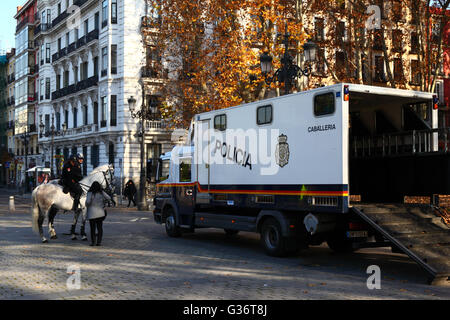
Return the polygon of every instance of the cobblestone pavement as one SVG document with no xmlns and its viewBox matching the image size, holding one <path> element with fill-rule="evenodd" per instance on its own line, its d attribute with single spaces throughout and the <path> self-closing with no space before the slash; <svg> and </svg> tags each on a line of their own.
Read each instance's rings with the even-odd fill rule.
<svg viewBox="0 0 450 320">
<path fill-rule="evenodd" d="M 111 209 L 105 222 L 103 247 L 89 247 L 88 242 L 72 241 L 65 233 L 69 232 L 72 215 L 58 214 L 54 223 L 59 238 L 42 245 L 38 236 L 32 232 L 29 210 L 30 199 L 16 197 L 16 213 L 8 213 L 8 194 L 2 190 L 0 194 L 0 299 L 224 299 L 228 300 L 241 299 L 414 299 L 450 299 L 450 286 L 430 286 L 425 283 L 426 274 L 412 261 L 405 256 L 382 249 L 368 249 L 349 255 L 333 254 L 326 245 L 311 248 L 296 257 L 276 258 L 266 256 L 259 244 L 259 235 L 250 233 L 242 233 L 235 237 L 227 238 L 221 229 L 203 229 L 176 239 L 167 237 L 163 226 L 155 224 L 150 212 L 139 212 L 134 209 L 120 208 Z M 366 270 L 369 265 L 380 265 L 382 277 L 381 290 L 369 290 L 366 285 L 367 277 Z M 68 277 L 67 268 L 73 265 L 80 267 L 81 289 L 69 290 L 66 285 Z M 48 232 L 45 221 L 44 231 Z"/>
</svg>

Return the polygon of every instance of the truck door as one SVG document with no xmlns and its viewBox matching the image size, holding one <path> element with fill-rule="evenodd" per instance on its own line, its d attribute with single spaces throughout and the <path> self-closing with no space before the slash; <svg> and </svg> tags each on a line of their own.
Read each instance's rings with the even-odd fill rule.
<svg viewBox="0 0 450 320">
<path fill-rule="evenodd" d="M 192 167 L 192 158 L 181 158 L 179 168 L 179 180 L 180 184 L 176 189 L 176 198 L 178 206 L 180 218 L 179 224 L 182 226 L 186 226 L 193 227 L 194 199 L 194 188 L 195 184 L 193 183 L 191 165 Z"/>
<path fill-rule="evenodd" d="M 197 132 L 195 144 L 195 148 L 197 180 L 203 190 L 209 190 L 210 180 L 210 156 L 211 158 L 210 149 L 210 119 L 198 121 L 197 128 Z"/>
</svg>

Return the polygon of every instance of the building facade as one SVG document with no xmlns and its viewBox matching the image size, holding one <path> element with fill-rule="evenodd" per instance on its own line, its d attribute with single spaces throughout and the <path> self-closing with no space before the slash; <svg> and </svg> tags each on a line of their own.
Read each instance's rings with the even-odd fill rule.
<svg viewBox="0 0 450 320">
<path fill-rule="evenodd" d="M 146 13 L 146 2 L 142 0 L 37 0 L 38 21 L 34 40 L 38 47 L 37 54 L 39 66 L 39 74 L 36 81 L 38 104 L 37 122 L 39 127 L 39 141 L 41 152 L 39 164 L 52 168 L 55 177 L 61 173 L 63 162 L 72 154 L 83 153 L 85 160 L 82 173 L 87 174 L 97 166 L 108 163 L 114 165 L 119 188 L 123 185 L 125 180 L 132 179 L 138 186 L 140 173 L 140 154 L 141 130 L 138 119 L 132 118 L 127 100 L 133 97 L 137 100 L 138 109 L 144 98 L 146 103 L 152 103 L 156 89 L 147 94 L 151 89 L 146 83 L 144 70 L 146 62 L 141 32 L 141 21 Z M 153 121 L 145 121 L 145 131 L 146 159 L 158 158 L 160 154 L 171 149 L 174 143 L 171 130 L 165 129 L 164 123 L 156 117 Z M 147 169 L 149 178 L 154 175 L 150 160 Z"/>
<path fill-rule="evenodd" d="M 16 175 L 15 180 L 17 185 L 28 186 L 26 179 L 27 175 L 25 171 L 37 165 L 39 154 L 36 119 L 37 110 L 36 87 L 36 80 L 38 69 L 36 66 L 36 53 L 34 41 L 34 30 L 37 22 L 36 15 L 36 0 L 29 0 L 23 6 L 18 8 L 15 18 L 17 22 L 15 38 L 15 46 L 16 44 L 14 75 L 15 73 L 14 92 L 14 121 L 15 173 Z"/>
</svg>

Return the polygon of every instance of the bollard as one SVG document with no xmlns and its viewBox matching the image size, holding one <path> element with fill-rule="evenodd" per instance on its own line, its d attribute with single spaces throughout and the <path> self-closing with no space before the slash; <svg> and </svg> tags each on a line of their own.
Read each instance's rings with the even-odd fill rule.
<svg viewBox="0 0 450 320">
<path fill-rule="evenodd" d="M 10 196 L 9 201 L 9 209 L 10 213 L 15 212 L 15 209 L 14 196 Z"/>
<path fill-rule="evenodd" d="M 113 199 L 116 204 L 116 207 L 119 203 L 118 204 L 119 199 L 118 201 L 118 197 L 115 193 L 113 196 Z"/>
</svg>

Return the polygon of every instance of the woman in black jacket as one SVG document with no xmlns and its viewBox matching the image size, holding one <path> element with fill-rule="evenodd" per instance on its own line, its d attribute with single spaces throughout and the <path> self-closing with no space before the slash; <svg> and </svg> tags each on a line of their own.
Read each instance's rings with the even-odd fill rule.
<svg viewBox="0 0 450 320">
<path fill-rule="evenodd" d="M 129 208 L 132 201 L 135 207 L 136 205 L 134 198 L 137 191 L 137 190 L 132 180 L 129 180 L 126 184 L 126 186 L 123 194 L 128 198 L 129 202 L 127 208 L 128 206 Z"/>
</svg>

